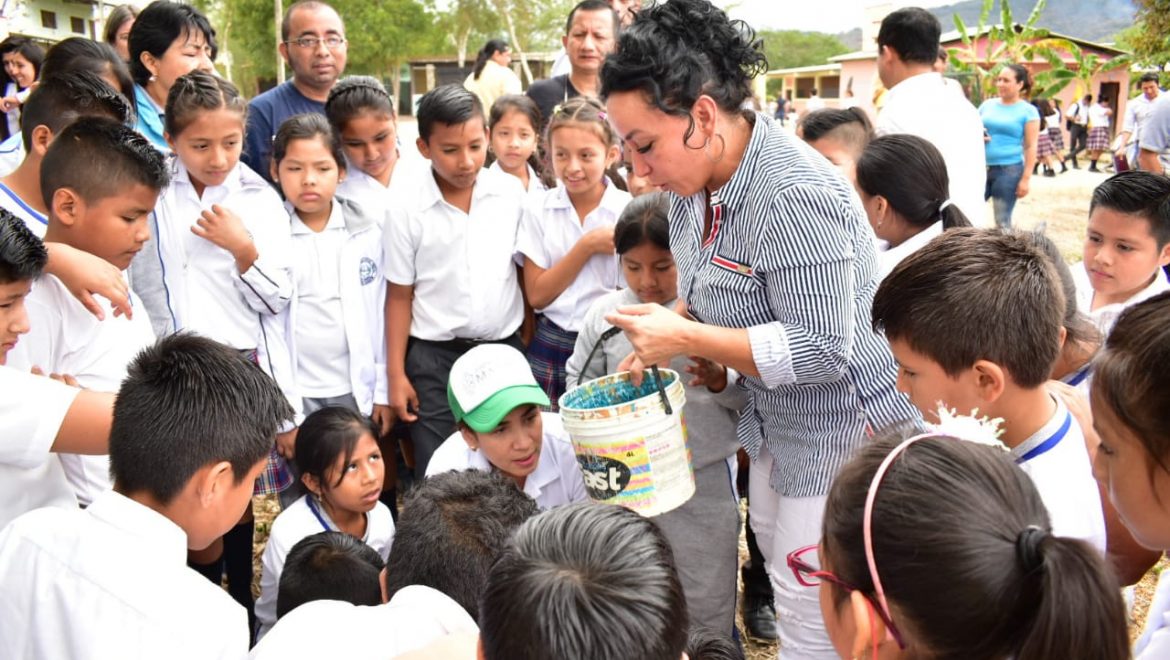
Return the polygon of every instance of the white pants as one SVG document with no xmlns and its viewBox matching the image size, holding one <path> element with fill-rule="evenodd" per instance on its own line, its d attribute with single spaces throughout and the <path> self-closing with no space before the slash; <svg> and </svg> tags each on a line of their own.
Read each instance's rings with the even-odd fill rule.
<svg viewBox="0 0 1170 660">
<path fill-rule="evenodd" d="M 772 490 L 769 483 L 772 466 L 772 458 L 766 447 L 761 447 L 759 458 L 751 464 L 749 484 L 749 515 L 751 525 L 764 558 L 774 593 L 780 643 L 779 657 L 785 660 L 836 660 L 837 655 L 827 634 L 821 613 L 818 588 L 801 586 L 787 565 L 786 556 L 793 550 L 819 542 L 826 496 L 800 497 L 784 497 Z"/>
</svg>

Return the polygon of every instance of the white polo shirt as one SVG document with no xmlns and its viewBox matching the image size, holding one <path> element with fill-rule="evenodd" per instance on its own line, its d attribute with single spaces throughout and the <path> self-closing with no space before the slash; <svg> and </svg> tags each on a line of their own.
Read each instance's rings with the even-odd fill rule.
<svg viewBox="0 0 1170 660">
<path fill-rule="evenodd" d="M 1092 306 L 1095 293 L 1088 276 L 1085 263 L 1081 262 L 1070 267 L 1076 289 L 1078 308 L 1091 319 L 1103 336 L 1108 336 L 1120 315 L 1128 308 L 1166 291 L 1170 291 L 1170 283 L 1163 268 L 1157 268 L 1154 279 L 1143 289 L 1125 301 L 1102 306 L 1094 310 Z"/>
<path fill-rule="evenodd" d="M 0 456 L 0 529 L 21 514 L 40 507 L 57 507 L 69 510 L 77 509 L 77 500 L 66 478 L 58 457 L 51 449 L 61 425 L 79 390 L 42 376 L 36 376 L 9 366 L 0 366 Z M 23 338 L 11 354 L 21 350 Z M 0 637 L 0 649 L 4 641 Z"/>
<path fill-rule="evenodd" d="M 137 295 L 130 291 L 130 301 L 135 313 L 132 319 L 107 313 L 105 320 L 100 321 L 87 310 L 54 275 L 45 274 L 36 284 L 26 300 L 31 330 L 19 343 L 24 349 L 15 353 L 10 361 L 11 366 L 27 370 L 36 365 L 45 372 L 72 375 L 83 389 L 116 393 L 127 374 L 127 368 L 140 351 L 154 344 L 155 338 L 150 319 Z M 111 488 L 108 456 L 88 456 L 62 454 L 58 457 L 81 505 L 88 505 L 102 492 Z M 108 309 L 109 303 L 99 297 L 99 304 Z"/>
<path fill-rule="evenodd" d="M 319 600 L 306 603 L 287 613 L 253 649 L 248 657 L 252 660 L 289 660 L 293 658 L 343 658 L 347 660 L 385 660 L 425 646 L 449 634 L 463 633 L 478 634 L 478 627 L 470 615 L 450 597 L 430 587 L 412 584 L 399 590 L 388 603 L 376 606 L 359 606 L 337 600 Z"/>
<path fill-rule="evenodd" d="M 532 167 L 526 164 L 529 178 L 529 183 L 526 190 L 530 195 L 542 193 L 549 189 L 540 178 Z M 498 159 L 490 165 L 488 169 L 504 174 L 509 174 L 502 169 Z"/>
<path fill-rule="evenodd" d="M 258 638 L 266 635 L 276 621 L 278 588 L 283 566 L 288 554 L 296 543 L 308 536 L 325 531 L 338 531 L 336 524 L 330 519 L 326 511 L 315 504 L 311 508 L 309 500 L 312 495 L 304 495 L 279 514 L 273 523 L 262 557 L 261 594 L 254 607 L 258 628 Z M 366 533 L 361 540 L 379 553 L 383 561 L 387 561 L 395 530 L 392 516 L 385 504 L 378 502 L 374 508 L 366 514 Z"/>
<path fill-rule="evenodd" d="M 192 660 L 237 659 L 246 656 L 249 638 L 246 610 L 219 587 L 186 566 L 188 537 L 182 529 L 168 518 L 114 491 L 106 491 L 86 510 L 39 509 L 16 519 L 0 535 L 0 658 L 69 658 L 73 660 L 188 658 Z"/>
<path fill-rule="evenodd" d="M 566 504 L 585 501 L 588 497 L 572 443 L 557 413 L 541 413 L 543 430 L 540 455 L 536 468 L 525 480 L 524 492 L 534 499 L 542 511 Z M 489 472 L 494 469 L 483 452 L 470 450 L 461 433 L 457 431 L 444 441 L 432 456 L 426 471 L 426 477 L 449 471 L 473 469 Z"/>
<path fill-rule="evenodd" d="M 547 270 L 564 258 L 577 242 L 588 232 L 598 228 L 615 225 L 627 203 L 632 199 L 630 194 L 620 190 L 607 180 L 605 190 L 598 207 L 586 215 L 583 221 L 578 216 L 564 186 L 559 185 L 543 194 L 532 195 L 526 202 L 517 241 L 518 261 L 522 264 L 525 256 L 539 267 Z M 563 329 L 578 333 L 581 329 L 586 313 L 595 300 L 621 286 L 624 281 L 616 254 L 609 255 L 595 254 L 589 259 L 566 289 L 545 308 L 537 310 Z"/>
<path fill-rule="evenodd" d="M 6 185 L 0 182 L 0 208 L 7 210 L 24 221 L 25 225 L 39 238 L 43 239 L 47 229 L 48 217 L 34 209 Z"/>
<path fill-rule="evenodd" d="M 513 255 L 525 192 L 517 177 L 482 169 L 475 184 L 469 215 L 444 201 L 431 169 L 426 170 L 409 188 L 401 203 L 391 209 L 384 232 L 384 266 L 387 280 L 392 284 L 414 287 L 410 336 L 423 340 L 442 341 L 458 338 L 496 341 L 514 334 L 523 320 L 523 304 Z"/>
<path fill-rule="evenodd" d="M 943 225 L 941 219 L 895 247 L 879 247 L 878 257 L 879 273 L 879 282 L 887 277 L 898 264 L 912 254 L 920 249 L 943 232 Z"/>
<path fill-rule="evenodd" d="M 1048 511 L 1054 534 L 1087 541 L 1103 555 L 1106 550 L 1106 530 L 1098 485 L 1093 476 L 1091 463 L 1081 427 L 1060 397 L 1052 397 L 1056 404 L 1056 412 L 1044 426 L 1021 444 L 1011 450 L 1012 456 L 1033 481 Z"/>
<path fill-rule="evenodd" d="M 911 134 L 924 138 L 937 148 L 946 163 L 949 180 L 950 198 L 977 227 L 986 217 L 986 204 L 983 197 L 986 183 L 986 164 L 982 122 L 978 111 L 964 95 L 946 83 L 939 73 L 929 72 L 907 78 L 888 90 L 874 129 L 878 135 Z"/>
<path fill-rule="evenodd" d="M 345 322 L 341 293 L 341 262 L 343 249 L 349 239 L 340 205 L 334 203 L 325 229 L 318 233 L 309 228 L 294 211 L 291 215 L 293 270 L 298 308 L 294 326 L 297 364 L 297 386 L 301 395 L 307 397 L 328 397 L 341 396 L 351 392 L 349 349 L 346 333 L 339 331 L 338 324 Z"/>
<path fill-rule="evenodd" d="M 344 179 L 340 183 L 335 191 L 336 196 L 351 200 L 361 205 L 369 210 L 371 216 L 377 216 L 379 224 L 383 222 L 386 212 L 395 202 L 397 193 L 392 179 L 390 185 L 384 186 L 376 179 L 363 171 L 347 159 L 347 166 Z M 396 163 L 395 170 L 400 171 L 401 159 Z"/>
</svg>

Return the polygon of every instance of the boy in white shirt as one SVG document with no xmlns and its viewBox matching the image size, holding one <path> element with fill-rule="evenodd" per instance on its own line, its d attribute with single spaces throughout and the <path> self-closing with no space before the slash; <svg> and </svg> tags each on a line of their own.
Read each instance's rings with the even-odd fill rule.
<svg viewBox="0 0 1170 660">
<path fill-rule="evenodd" d="M 507 345 L 482 345 L 472 349 L 459 358 L 451 368 L 448 397 L 458 428 L 435 452 L 427 469 L 428 476 L 448 471 L 472 469 L 500 473 L 514 482 L 544 510 L 588 499 L 583 478 L 570 438 L 556 413 L 541 413 L 539 406 L 548 406 L 549 398 L 534 377 L 528 362 L 522 353 Z"/>
<path fill-rule="evenodd" d="M 524 306 L 513 254 L 525 193 L 518 178 L 483 169 L 488 138 L 478 97 L 459 85 L 442 85 L 423 96 L 418 105 L 418 150 L 431 161 L 431 167 L 412 188 L 416 193 L 391 210 L 384 233 L 384 264 L 388 287 L 385 318 L 388 385 L 391 406 L 398 419 L 408 422 L 414 446 L 415 474 L 421 480 L 432 454 L 456 427 L 445 397 L 452 362 L 469 349 L 481 343 L 507 343 L 518 349 L 523 348 L 517 333 L 523 320 Z"/>
<path fill-rule="evenodd" d="M 238 352 L 202 337 L 180 333 L 162 340 L 136 357 L 118 394 L 110 437 L 110 465 L 115 487 L 99 496 L 87 510 L 39 509 L 16 519 L 0 535 L 0 657 L 89 658 L 241 658 L 248 649 L 247 612 L 220 588 L 185 566 L 186 550 L 203 548 L 232 528 L 251 499 L 253 483 L 263 468 L 278 427 L 293 413 L 277 385 Z"/>
<path fill-rule="evenodd" d="M 0 181 L 0 206 L 23 219 L 37 236 L 43 238 L 47 229 L 49 209 L 42 193 L 40 175 L 45 154 L 54 137 L 80 118 L 106 117 L 125 124 L 133 115 L 133 111 L 124 98 L 98 76 L 84 71 L 63 71 L 41 81 L 33 91 L 23 108 L 21 137 L 26 153 L 20 164 Z"/>
<path fill-rule="evenodd" d="M 1170 263 L 1170 179 L 1145 171 L 1129 171 L 1113 175 L 1094 190 L 1091 204 L 1082 265 L 1071 267 L 1077 287 L 1077 304 L 1091 318 L 1103 335 L 1108 335 L 1121 312 L 1129 307 L 1170 289 L 1164 268 Z"/>
<path fill-rule="evenodd" d="M 73 510 L 78 505 L 55 453 L 66 451 L 95 454 L 107 452 L 113 395 L 85 391 L 8 366 L 8 357 L 30 328 L 25 302 L 34 282 L 42 273 L 48 259 L 46 247 L 19 218 L 0 208 L 0 426 L 5 430 L 0 436 L 0 529 L 16 517 L 35 508 L 54 506 Z"/>
<path fill-rule="evenodd" d="M 874 328 L 885 333 L 899 368 L 897 385 L 930 422 L 937 422 L 940 405 L 963 414 L 1002 420 L 1002 441 L 1021 468 L 1032 477 L 1051 517 L 1054 534 L 1085 540 L 1104 554 L 1106 550 L 1105 516 L 1081 427 L 1060 398 L 1045 387 L 1064 338 L 1063 322 L 1065 302 L 1056 272 L 1046 257 L 1023 237 L 998 230 L 955 228 L 944 233 L 900 263 L 882 282 L 875 295 L 872 316 Z"/>
<path fill-rule="evenodd" d="M 45 152 L 41 179 L 50 218 L 45 240 L 62 243 L 102 258 L 122 271 L 149 236 L 148 217 L 168 179 L 165 158 L 135 130 L 111 119 L 94 118 L 68 126 Z M 94 391 L 116 392 L 133 357 L 155 341 L 150 321 L 133 291 L 129 294 L 132 307 L 140 311 L 132 317 L 109 315 L 102 321 L 93 316 L 56 276 L 45 274 L 26 300 L 32 330 L 11 362 L 18 368 L 36 367 L 47 373 L 70 374 L 81 387 Z M 59 458 L 80 505 L 88 506 L 98 494 L 110 488 L 108 460 L 103 456 L 78 456 L 66 454 Z"/>
</svg>

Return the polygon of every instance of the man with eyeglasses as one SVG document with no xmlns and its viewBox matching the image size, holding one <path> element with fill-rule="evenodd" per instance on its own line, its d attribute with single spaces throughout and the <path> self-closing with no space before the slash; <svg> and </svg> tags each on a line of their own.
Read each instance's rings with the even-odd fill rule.
<svg viewBox="0 0 1170 660">
<path fill-rule="evenodd" d="M 347 57 L 347 46 L 343 21 L 331 6 L 318 0 L 300 0 L 289 6 L 283 17 L 279 53 L 293 71 L 292 79 L 253 98 L 249 104 L 245 149 L 242 158 L 247 165 L 266 179 L 270 180 L 269 167 L 272 139 L 281 123 L 293 115 L 314 112 L 324 114 L 324 105 L 330 91 L 344 71 Z"/>
</svg>

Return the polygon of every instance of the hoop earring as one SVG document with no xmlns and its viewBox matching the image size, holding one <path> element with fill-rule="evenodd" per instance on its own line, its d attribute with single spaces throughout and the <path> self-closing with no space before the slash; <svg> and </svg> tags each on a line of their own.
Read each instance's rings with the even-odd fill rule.
<svg viewBox="0 0 1170 660">
<path fill-rule="evenodd" d="M 714 136 L 720 141 L 721 147 L 719 154 L 716 157 L 712 158 L 709 152 L 709 147 L 711 143 L 711 139 L 709 136 L 704 145 L 704 155 L 712 163 L 716 164 L 722 161 L 726 151 L 726 142 L 724 137 L 720 133 L 715 133 Z"/>
</svg>

